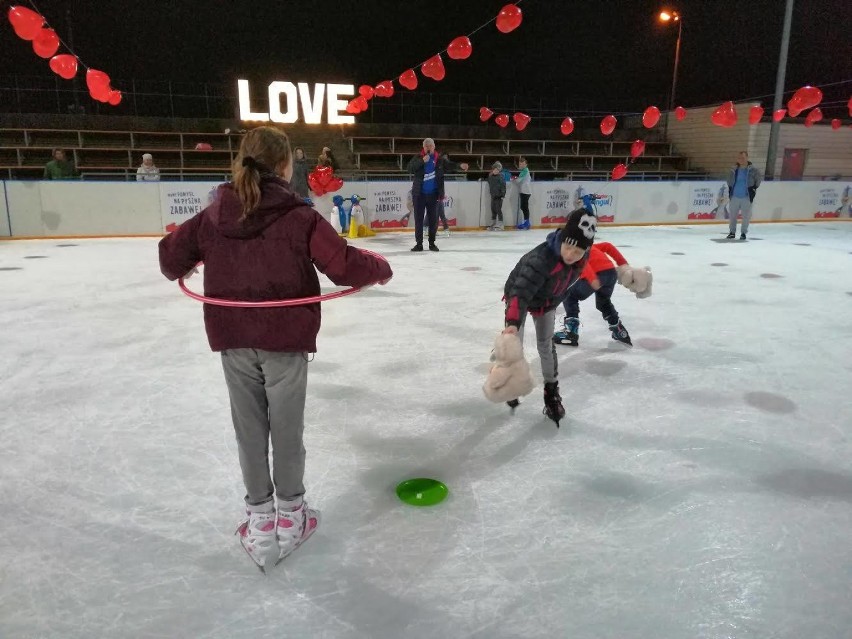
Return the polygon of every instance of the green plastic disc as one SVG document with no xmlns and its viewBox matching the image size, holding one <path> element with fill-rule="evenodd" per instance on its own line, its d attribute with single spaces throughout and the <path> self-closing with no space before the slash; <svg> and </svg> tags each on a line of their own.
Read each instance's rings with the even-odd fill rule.
<svg viewBox="0 0 852 639">
<path fill-rule="evenodd" d="M 401 482 L 396 488 L 396 493 L 400 500 L 407 504 L 414 506 L 432 506 L 441 503 L 447 496 L 449 492 L 447 486 L 438 480 L 427 478 L 415 478 Z"/>
</svg>

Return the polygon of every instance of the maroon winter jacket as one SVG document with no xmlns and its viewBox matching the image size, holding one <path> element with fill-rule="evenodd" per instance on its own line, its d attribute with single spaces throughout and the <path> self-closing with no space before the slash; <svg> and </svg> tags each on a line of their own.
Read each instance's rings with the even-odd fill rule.
<svg viewBox="0 0 852 639">
<path fill-rule="evenodd" d="M 204 291 L 206 296 L 231 300 L 258 301 L 281 300 L 320 295 L 320 286 L 315 267 L 338 285 L 362 286 L 388 280 L 393 274 L 388 264 L 347 244 L 323 217 L 290 191 L 287 182 L 276 178 L 263 178 L 260 206 L 241 223 L 241 202 L 230 184 L 219 186 L 215 202 L 160 241 L 159 250 L 161 271 L 171 281 L 188 273 L 199 261 L 204 261 Z M 204 320 L 210 346 L 213 351 L 242 348 L 289 352 L 314 352 L 321 319 L 320 303 L 299 306 L 270 308 L 236 308 L 204 304 Z"/>
</svg>

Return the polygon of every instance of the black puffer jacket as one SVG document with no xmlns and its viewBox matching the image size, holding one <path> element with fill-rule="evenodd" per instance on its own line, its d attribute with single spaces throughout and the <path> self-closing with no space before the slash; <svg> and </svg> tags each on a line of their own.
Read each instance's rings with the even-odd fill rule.
<svg viewBox="0 0 852 639">
<path fill-rule="evenodd" d="M 565 264 L 561 257 L 559 230 L 548 235 L 547 240 L 523 256 L 509 276 L 504 287 L 504 299 L 506 303 L 505 320 L 506 326 L 520 327 L 526 313 L 540 315 L 556 308 L 564 299 L 568 290 L 579 278 L 588 260 L 588 251 L 582 259 L 571 265 Z"/>
</svg>

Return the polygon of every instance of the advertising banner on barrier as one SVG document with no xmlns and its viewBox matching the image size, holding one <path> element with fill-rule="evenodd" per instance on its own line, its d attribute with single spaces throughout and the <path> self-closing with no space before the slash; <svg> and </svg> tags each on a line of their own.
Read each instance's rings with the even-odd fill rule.
<svg viewBox="0 0 852 639">
<path fill-rule="evenodd" d="M 164 232 L 172 232 L 184 222 L 191 218 L 205 208 L 213 201 L 217 187 L 219 186 L 219 182 L 160 182 L 160 193 L 162 224 Z"/>
<path fill-rule="evenodd" d="M 813 218 L 817 219 L 830 218 L 847 218 L 852 217 L 852 185 L 848 184 L 838 183 L 839 184 L 828 187 L 821 185 L 817 197 Z"/>
<path fill-rule="evenodd" d="M 727 217 L 728 188 L 726 182 L 699 182 L 691 185 L 689 192 L 689 204 L 687 208 L 687 220 L 721 220 Z"/>
<path fill-rule="evenodd" d="M 414 228 L 414 223 L 411 217 L 413 210 L 413 205 L 411 191 L 411 183 L 407 181 L 397 182 L 368 182 L 366 189 L 366 201 L 362 205 L 370 221 L 371 228 L 375 230 L 392 229 Z"/>
<path fill-rule="evenodd" d="M 544 189 L 543 197 L 536 201 L 542 212 L 541 224 L 545 225 L 554 224 L 564 224 L 571 211 L 584 207 L 587 200 L 601 223 L 612 223 L 616 221 L 616 213 L 617 187 L 614 183 L 598 182 L 553 182 L 546 185 L 540 184 Z"/>
</svg>

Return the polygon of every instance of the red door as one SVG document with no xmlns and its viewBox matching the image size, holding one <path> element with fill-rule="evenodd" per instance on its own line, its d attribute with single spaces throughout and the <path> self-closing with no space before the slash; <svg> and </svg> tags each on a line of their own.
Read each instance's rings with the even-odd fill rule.
<svg viewBox="0 0 852 639">
<path fill-rule="evenodd" d="M 781 180 L 802 180 L 804 172 L 807 155 L 807 149 L 791 149 L 785 148 L 781 176 Z"/>
</svg>

